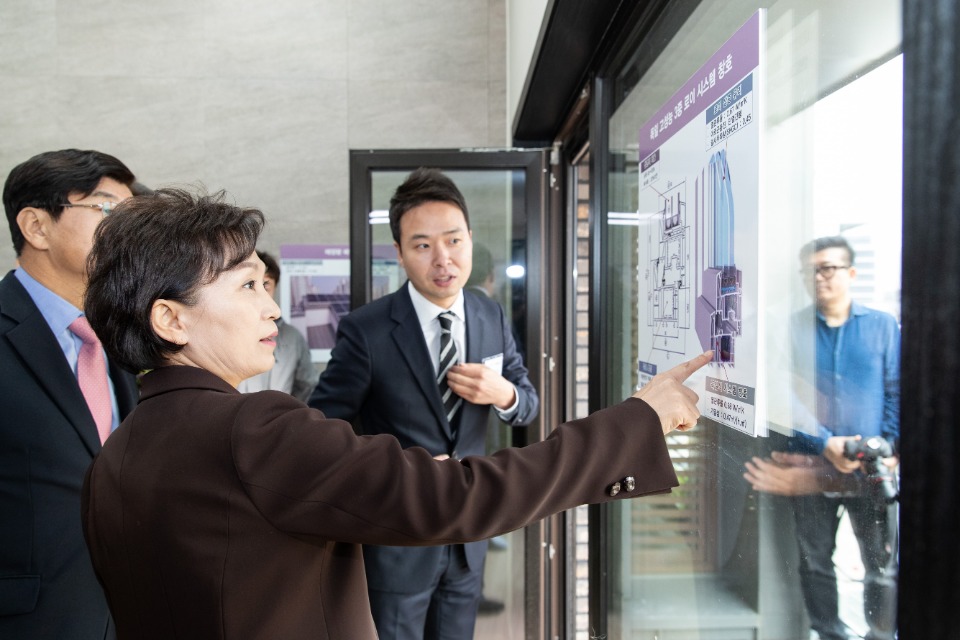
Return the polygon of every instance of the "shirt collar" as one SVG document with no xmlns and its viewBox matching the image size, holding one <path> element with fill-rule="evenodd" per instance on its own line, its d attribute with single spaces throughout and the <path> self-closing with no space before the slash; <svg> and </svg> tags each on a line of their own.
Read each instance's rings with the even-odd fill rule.
<svg viewBox="0 0 960 640">
<path fill-rule="evenodd" d="M 55 335 L 59 335 L 68 328 L 75 319 L 84 314 L 82 311 L 49 289 L 34 278 L 20 266 L 14 272 L 16 277 L 24 287 L 42 314 Z"/>
<path fill-rule="evenodd" d="M 445 309 L 429 301 L 408 281 L 408 289 L 413 306 L 421 325 L 424 325 L 432 321 L 441 313 L 445 311 L 450 311 L 462 321 L 465 321 L 464 304 L 464 296 L 461 288 L 456 299 L 449 309 Z"/>
<path fill-rule="evenodd" d="M 851 305 L 851 309 L 850 316 L 858 316 L 865 315 L 869 313 L 869 309 L 856 301 L 852 301 Z"/>
<path fill-rule="evenodd" d="M 850 317 L 866 315 L 871 311 L 868 308 L 854 300 L 851 301 Z M 825 322 L 826 318 L 818 308 L 814 304 L 814 308 L 817 318 Z"/>
</svg>

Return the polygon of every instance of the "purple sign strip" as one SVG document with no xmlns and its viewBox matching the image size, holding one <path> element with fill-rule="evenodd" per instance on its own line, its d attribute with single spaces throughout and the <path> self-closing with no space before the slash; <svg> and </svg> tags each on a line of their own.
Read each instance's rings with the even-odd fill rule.
<svg viewBox="0 0 960 640">
<path fill-rule="evenodd" d="M 391 244 L 376 244 L 371 247 L 371 252 L 372 258 L 380 260 L 396 261 L 398 258 L 395 246 Z"/>
<path fill-rule="evenodd" d="M 682 86 L 660 110 L 641 127 L 639 134 L 639 159 L 640 163 L 668 140 L 759 65 L 760 29 L 760 12 L 758 11 Z"/>
<path fill-rule="evenodd" d="M 350 255 L 349 245 L 327 245 L 305 244 L 284 244 L 280 246 L 280 255 L 281 259 L 291 260 L 302 259 L 348 259 Z"/>
</svg>

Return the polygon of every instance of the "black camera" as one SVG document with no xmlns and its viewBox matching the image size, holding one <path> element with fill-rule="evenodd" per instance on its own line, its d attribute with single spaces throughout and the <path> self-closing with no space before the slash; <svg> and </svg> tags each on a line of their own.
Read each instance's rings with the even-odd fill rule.
<svg viewBox="0 0 960 640">
<path fill-rule="evenodd" d="M 898 489 L 893 471 L 883 462 L 883 458 L 888 458 L 894 455 L 892 447 L 888 441 L 878 436 L 873 436 L 865 439 L 855 440 L 847 440 L 844 444 L 844 456 L 849 460 L 861 462 L 868 484 L 882 498 L 884 502 L 891 503 L 898 499 Z"/>
</svg>

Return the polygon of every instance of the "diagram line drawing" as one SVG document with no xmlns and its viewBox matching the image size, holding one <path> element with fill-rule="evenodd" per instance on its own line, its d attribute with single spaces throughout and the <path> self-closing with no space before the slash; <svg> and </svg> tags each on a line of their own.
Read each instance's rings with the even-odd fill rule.
<svg viewBox="0 0 960 640">
<path fill-rule="evenodd" d="M 733 367 L 736 359 L 735 339 L 742 334 L 742 274 L 735 261 L 734 240 L 735 221 L 732 183 L 726 151 L 722 149 L 711 155 L 709 162 L 693 180 L 693 219 L 688 221 L 689 205 L 686 179 L 676 184 L 668 182 L 666 191 L 658 194 L 658 224 L 649 226 L 648 244 L 657 246 L 646 272 L 647 290 L 647 325 L 652 329 L 654 350 L 682 355 L 686 353 L 686 336 L 689 329 L 694 328 L 702 349 L 714 351 L 714 362 Z"/>
</svg>

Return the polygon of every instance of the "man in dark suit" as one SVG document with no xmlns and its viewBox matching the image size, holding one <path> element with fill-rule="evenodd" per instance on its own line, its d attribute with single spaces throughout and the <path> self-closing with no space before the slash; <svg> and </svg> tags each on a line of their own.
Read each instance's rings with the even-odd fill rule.
<svg viewBox="0 0 960 640">
<path fill-rule="evenodd" d="M 403 447 L 422 446 L 438 459 L 484 455 L 488 415 L 494 409 L 502 420 L 513 425 L 527 425 L 536 415 L 539 403 L 502 308 L 495 301 L 463 288 L 472 270 L 472 239 L 467 208 L 461 193 L 449 178 L 435 170 L 420 169 L 410 174 L 391 199 L 390 223 L 400 263 L 410 280 L 397 291 L 352 312 L 339 323 L 337 343 L 309 403 L 330 417 L 352 421 L 363 434 L 394 434 Z M 468 640 L 473 637 L 487 541 L 437 547 L 363 547 L 372 610 L 381 640 L 449 639 Z"/>
<path fill-rule="evenodd" d="M 80 525 L 80 490 L 84 474 L 108 434 L 136 404 L 136 378 L 108 363 L 109 381 L 104 381 L 102 362 L 100 372 L 102 399 L 89 405 L 76 374 L 88 343 L 90 358 L 103 350 L 92 338 L 81 339 L 73 330 L 82 315 L 86 261 L 96 226 L 115 204 L 130 197 L 134 176 L 117 158 L 99 152 L 72 150 L 41 153 L 13 169 L 5 182 L 3 201 L 19 266 L 0 281 L 0 423 L 0 577 L 0 638 L 89 640 L 115 637 L 103 592 L 94 575 Z"/>
</svg>

